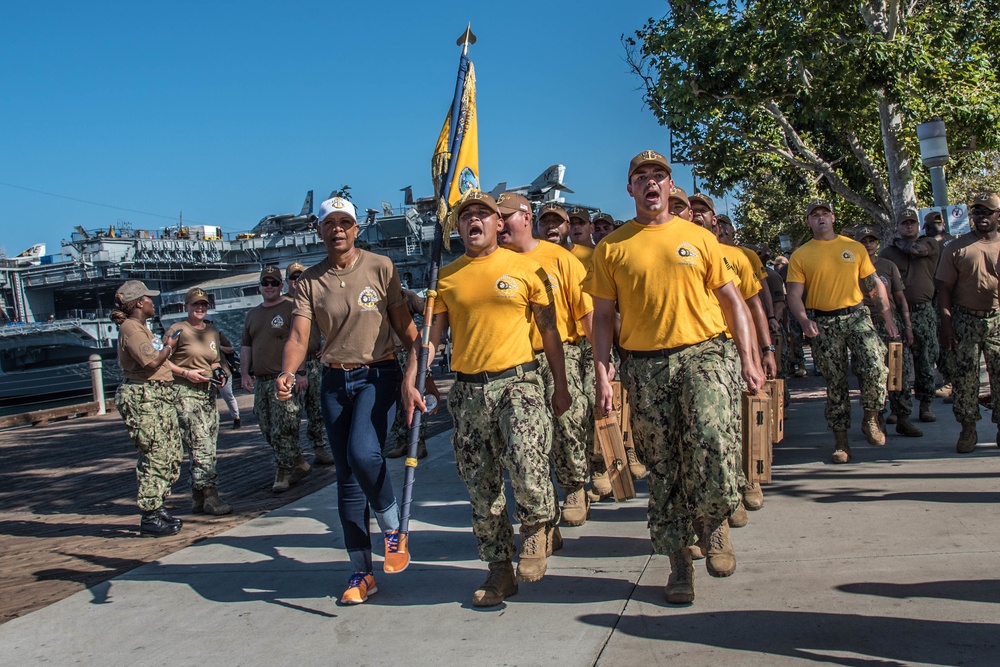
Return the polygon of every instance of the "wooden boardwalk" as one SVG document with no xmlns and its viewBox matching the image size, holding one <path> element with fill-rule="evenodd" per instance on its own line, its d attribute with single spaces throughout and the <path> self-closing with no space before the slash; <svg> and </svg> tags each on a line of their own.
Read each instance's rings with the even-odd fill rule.
<svg viewBox="0 0 1000 667">
<path fill-rule="evenodd" d="M 233 431 L 223 403 L 218 402 L 223 415 L 218 446 L 219 493 L 235 508 L 229 516 L 191 515 L 188 470 L 186 462 L 166 506 L 185 521 L 184 527 L 176 536 L 145 540 L 138 536 L 138 511 L 136 507 L 135 450 L 117 413 L 0 432 L 0 624 L 216 534 L 311 493 L 335 481 L 332 466 L 316 466 L 306 479 L 279 497 L 270 492 L 274 474 L 271 452 L 259 431 L 252 410 L 252 395 L 237 393 L 243 428 Z M 428 422 L 429 435 L 449 430 L 453 424 L 444 405 Z M 451 383 L 450 377 L 436 379 L 444 394 Z"/>
</svg>

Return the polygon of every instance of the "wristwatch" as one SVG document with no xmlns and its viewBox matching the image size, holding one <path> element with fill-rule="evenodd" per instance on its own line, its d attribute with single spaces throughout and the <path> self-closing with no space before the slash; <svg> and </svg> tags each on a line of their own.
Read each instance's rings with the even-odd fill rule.
<svg viewBox="0 0 1000 667">
<path fill-rule="evenodd" d="M 776 345 L 772 344 L 770 345 L 761 347 L 761 352 L 762 354 L 768 352 L 775 352 L 775 346 Z"/>
</svg>

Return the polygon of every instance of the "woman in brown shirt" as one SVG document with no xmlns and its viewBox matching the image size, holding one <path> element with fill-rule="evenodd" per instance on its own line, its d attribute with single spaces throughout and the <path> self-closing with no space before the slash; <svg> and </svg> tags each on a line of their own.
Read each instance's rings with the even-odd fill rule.
<svg viewBox="0 0 1000 667">
<path fill-rule="evenodd" d="M 216 451 L 219 426 L 219 416 L 216 402 L 219 384 L 229 380 L 221 370 L 221 342 L 218 330 L 205 320 L 209 310 L 208 294 L 197 286 L 188 291 L 185 302 L 188 318 L 171 326 L 167 333 L 168 337 L 180 332 L 176 351 L 169 362 L 177 387 L 177 410 L 183 447 L 190 454 L 193 503 L 192 512 L 223 515 L 232 512 L 231 506 L 220 498 L 217 489 Z M 214 377 L 217 368 L 220 372 L 218 381 Z"/>
<path fill-rule="evenodd" d="M 118 357 L 124 380 L 116 392 L 116 405 L 139 455 L 136 467 L 138 486 L 137 503 L 141 511 L 140 536 L 157 537 L 178 533 L 182 522 L 170 515 L 163 504 L 179 474 L 182 448 L 176 410 L 176 388 L 167 361 L 176 345 L 176 338 L 162 341 L 147 328 L 146 320 L 155 315 L 155 307 L 150 297 L 158 295 L 159 291 L 147 289 L 141 281 L 128 281 L 119 288 L 111 318 L 119 326 Z"/>
</svg>

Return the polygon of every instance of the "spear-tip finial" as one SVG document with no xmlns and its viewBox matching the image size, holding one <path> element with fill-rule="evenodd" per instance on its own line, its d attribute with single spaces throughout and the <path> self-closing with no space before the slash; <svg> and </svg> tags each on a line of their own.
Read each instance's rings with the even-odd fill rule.
<svg viewBox="0 0 1000 667">
<path fill-rule="evenodd" d="M 463 47 L 463 53 L 467 55 L 468 46 L 476 43 L 477 39 L 475 35 L 471 30 L 471 21 L 467 26 L 467 27 L 462 36 L 460 36 L 456 42 L 456 44 Z"/>
</svg>

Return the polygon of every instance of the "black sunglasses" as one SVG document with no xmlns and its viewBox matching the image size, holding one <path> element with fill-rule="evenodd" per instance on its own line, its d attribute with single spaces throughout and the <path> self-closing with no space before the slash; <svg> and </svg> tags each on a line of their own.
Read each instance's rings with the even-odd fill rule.
<svg viewBox="0 0 1000 667">
<path fill-rule="evenodd" d="M 260 286 L 276 287 L 280 287 L 281 283 L 273 280 L 264 280 L 260 282 Z"/>
</svg>

